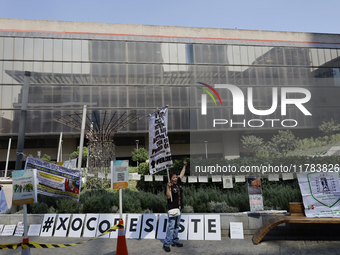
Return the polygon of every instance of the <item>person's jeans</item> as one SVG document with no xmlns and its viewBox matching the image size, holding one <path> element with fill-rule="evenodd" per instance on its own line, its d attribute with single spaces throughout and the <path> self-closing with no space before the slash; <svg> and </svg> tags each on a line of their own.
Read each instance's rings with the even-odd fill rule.
<svg viewBox="0 0 340 255">
<path fill-rule="evenodd" d="M 179 216 L 173 217 L 170 218 L 168 213 L 168 222 L 166 236 L 164 240 L 164 246 L 169 246 L 172 244 L 179 243 L 178 233 L 181 219 L 181 213 Z"/>
</svg>

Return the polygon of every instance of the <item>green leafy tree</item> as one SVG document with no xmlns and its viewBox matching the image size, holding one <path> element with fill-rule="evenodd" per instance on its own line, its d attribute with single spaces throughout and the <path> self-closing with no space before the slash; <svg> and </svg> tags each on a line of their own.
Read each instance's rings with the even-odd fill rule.
<svg viewBox="0 0 340 255">
<path fill-rule="evenodd" d="M 256 156 L 257 156 L 258 152 L 263 149 L 264 145 L 264 142 L 262 138 L 261 137 L 257 137 L 253 135 L 248 135 L 250 136 L 242 136 L 242 137 L 241 141 L 245 150 L 247 155 Z"/>
<path fill-rule="evenodd" d="M 298 138 L 296 138 L 292 132 L 288 130 L 284 131 L 283 130 L 279 130 L 279 134 L 278 135 L 274 135 L 269 144 L 272 153 L 279 155 L 281 155 L 285 157 L 289 151 L 291 151 L 295 150 L 298 146 L 299 142 L 298 143 Z"/>
<path fill-rule="evenodd" d="M 132 159 L 133 161 L 144 162 L 149 158 L 148 151 L 144 148 L 139 148 L 137 151 L 136 147 L 133 152 L 132 150 L 132 155 L 133 155 Z"/>
<path fill-rule="evenodd" d="M 82 167 L 86 166 L 86 164 L 88 153 L 88 148 L 84 146 L 83 148 L 82 161 Z M 70 156 L 72 160 L 73 159 L 78 158 L 79 156 L 79 146 L 78 146 L 76 151 L 72 152 Z"/>
<path fill-rule="evenodd" d="M 326 136 L 329 136 L 340 131 L 340 124 L 338 124 L 332 119 L 328 122 L 324 122 L 319 126 L 319 130 Z"/>
</svg>

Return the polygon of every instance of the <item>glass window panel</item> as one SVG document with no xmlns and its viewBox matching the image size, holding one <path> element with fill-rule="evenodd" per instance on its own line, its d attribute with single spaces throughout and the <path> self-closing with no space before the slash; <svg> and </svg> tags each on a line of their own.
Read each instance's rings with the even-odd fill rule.
<svg viewBox="0 0 340 255">
<path fill-rule="evenodd" d="M 171 90 L 171 97 L 172 99 L 171 106 L 175 107 L 179 107 L 180 105 L 180 94 L 179 87 L 172 87 Z"/>
<path fill-rule="evenodd" d="M 312 66 L 319 66 L 318 56 L 317 49 L 310 49 L 310 56 L 312 64 Z"/>
<path fill-rule="evenodd" d="M 170 54 L 170 63 L 178 63 L 178 53 L 177 44 L 171 43 L 169 44 Z"/>
<path fill-rule="evenodd" d="M 84 61 L 89 61 L 89 57 L 90 47 L 89 41 L 85 40 L 80 41 L 82 42 L 81 52 L 82 56 L 81 60 Z"/>
<path fill-rule="evenodd" d="M 233 64 L 236 65 L 240 65 L 241 63 L 241 58 L 240 47 L 238 46 L 232 46 L 233 56 Z"/>
<path fill-rule="evenodd" d="M 319 60 L 319 65 L 321 66 L 325 64 L 325 59 L 324 50 L 322 49 L 317 49 Z"/>
<path fill-rule="evenodd" d="M 276 47 L 274 47 L 270 49 L 267 56 L 267 64 L 271 65 L 275 64 L 276 66 L 278 61 L 277 54 Z"/>
<path fill-rule="evenodd" d="M 147 89 L 146 89 L 145 93 L 146 103 L 146 107 L 153 107 L 155 106 L 154 102 L 153 89 L 155 87 L 151 87 Z"/>
<path fill-rule="evenodd" d="M 210 56 L 210 45 L 207 45 L 203 44 L 202 47 L 202 63 L 211 63 Z"/>
<path fill-rule="evenodd" d="M 330 50 L 331 54 L 331 58 L 333 61 L 333 66 L 336 66 L 336 63 L 336 62 L 338 62 L 333 60 L 337 59 L 337 50 L 336 49 L 332 49 Z"/>
<path fill-rule="evenodd" d="M 44 39 L 44 60 L 53 60 L 53 40 L 51 39 Z"/>
<path fill-rule="evenodd" d="M 154 87 L 154 96 L 155 106 L 158 107 L 162 107 L 164 105 L 163 100 L 163 94 L 162 87 Z"/>
<path fill-rule="evenodd" d="M 177 62 L 180 63 L 186 63 L 187 59 L 186 46 L 185 44 L 177 44 L 178 55 L 178 59 Z"/>
<path fill-rule="evenodd" d="M 100 94 L 101 87 L 91 86 L 91 105 L 96 106 L 94 107 L 98 107 L 102 106 L 100 104 L 101 99 L 100 98 L 101 92 Z"/>
<path fill-rule="evenodd" d="M 4 57 L 5 59 L 9 59 L 12 60 L 14 55 L 14 39 L 12 38 L 5 38 L 4 41 Z"/>
<path fill-rule="evenodd" d="M 136 58 L 137 62 L 147 62 L 148 56 L 145 55 L 145 44 L 147 43 L 141 42 L 136 42 Z"/>
<path fill-rule="evenodd" d="M 218 47 L 220 45 L 210 45 L 210 59 L 211 63 L 217 64 L 218 62 L 219 64 L 219 58 L 218 54 L 219 56 Z"/>
<path fill-rule="evenodd" d="M 170 43 L 161 43 L 161 54 L 162 62 L 165 63 L 169 63 L 170 59 L 169 44 Z"/>
<path fill-rule="evenodd" d="M 194 59 L 194 48 L 192 44 L 187 44 L 185 45 L 186 49 L 186 63 L 191 64 L 193 64 L 195 62 Z"/>
<path fill-rule="evenodd" d="M 110 87 L 108 86 L 104 86 L 100 87 L 101 91 L 100 92 L 101 98 L 99 106 L 102 107 L 108 108 L 109 106 L 109 99 Z"/>
<path fill-rule="evenodd" d="M 3 83 L 8 84 L 12 84 L 13 82 L 12 76 L 7 73 L 5 72 L 7 72 L 11 73 L 13 69 L 13 62 L 6 61 L 2 62 L 4 63 L 3 65 L 4 69 L 3 76 Z"/>
<path fill-rule="evenodd" d="M 34 72 L 42 73 L 43 71 L 43 64 L 40 62 L 34 62 L 33 67 L 34 65 Z"/>
<path fill-rule="evenodd" d="M 81 61 L 82 59 L 81 55 L 82 51 L 81 47 L 82 45 L 81 40 L 73 40 L 72 47 L 72 60 L 75 61 Z"/>
<path fill-rule="evenodd" d="M 47 62 L 43 63 L 43 79 L 45 83 L 51 83 L 52 81 L 51 77 L 52 79 L 53 67 L 53 63 L 51 62 Z"/>
<path fill-rule="evenodd" d="M 15 38 L 14 53 L 14 59 L 17 60 L 22 60 L 24 56 L 23 54 L 24 50 L 24 39 L 22 38 Z"/>
<path fill-rule="evenodd" d="M 146 64 L 145 66 L 144 64 L 145 72 L 144 70 L 145 74 L 145 84 L 151 85 L 154 84 L 154 75 L 153 73 L 154 65 L 152 65 Z"/>
<path fill-rule="evenodd" d="M 81 74 L 81 63 L 73 63 L 72 66 L 72 73 L 75 74 Z"/>
<path fill-rule="evenodd" d="M 248 57 L 249 64 L 253 64 L 251 65 L 255 64 L 255 50 L 254 46 L 247 46 L 248 56 Z"/>
<path fill-rule="evenodd" d="M 4 54 L 3 49 L 4 51 L 4 38 L 2 37 L 0 37 L 0 59 L 3 59 Z"/>
<path fill-rule="evenodd" d="M 12 109 L 13 107 L 13 99 L 12 90 L 12 86 L 1 86 L 2 91 L 1 92 L 1 108 L 5 108 Z"/>
<path fill-rule="evenodd" d="M 33 58 L 33 39 L 29 38 L 25 38 L 24 41 L 24 59 L 27 60 L 32 60 Z"/>
<path fill-rule="evenodd" d="M 244 65 L 248 65 L 249 63 L 248 57 L 247 46 L 240 46 L 240 52 L 241 64 Z"/>
<path fill-rule="evenodd" d="M 118 87 L 114 86 L 110 86 L 111 93 L 109 94 L 110 96 L 110 107 L 118 107 L 119 105 L 119 94 L 118 94 L 119 92 Z"/>
<path fill-rule="evenodd" d="M 63 56 L 63 52 L 62 49 L 63 45 L 63 41 L 59 39 L 54 39 L 53 48 L 53 59 L 57 61 L 61 61 Z"/>
<path fill-rule="evenodd" d="M 52 111 L 44 110 L 42 113 L 42 132 L 47 133 L 53 132 L 52 131 L 52 126 L 53 118 Z"/>
<path fill-rule="evenodd" d="M 304 48 L 299 48 L 297 49 L 298 55 L 298 61 L 299 65 L 309 65 L 309 62 L 308 49 Z"/>
<path fill-rule="evenodd" d="M 72 41 L 70 40 L 63 40 L 62 42 L 63 51 L 62 56 L 63 54 L 63 61 L 71 61 L 72 59 Z"/>
<path fill-rule="evenodd" d="M 202 45 L 196 44 L 194 44 L 194 57 L 195 63 L 203 63 L 203 56 L 202 49 Z"/>
<path fill-rule="evenodd" d="M 262 51 L 262 47 L 255 47 L 255 54 L 256 60 L 256 64 L 264 64 L 263 54 Z"/>
<path fill-rule="evenodd" d="M 43 60 L 43 39 L 34 39 L 34 60 Z"/>
<path fill-rule="evenodd" d="M 154 84 L 160 84 L 164 83 L 162 82 L 163 76 L 163 69 L 162 65 L 154 65 Z"/>
<path fill-rule="evenodd" d="M 119 64 L 119 84 L 127 84 L 127 65 L 125 64 Z"/>
<path fill-rule="evenodd" d="M 188 92 L 189 88 L 187 87 L 180 87 L 180 106 L 183 107 L 189 107 L 189 94 Z"/>
<path fill-rule="evenodd" d="M 109 61 L 126 61 L 126 42 L 116 41 L 110 41 L 108 42 L 109 46 L 109 50 L 110 54 Z"/>
<path fill-rule="evenodd" d="M 162 43 L 150 43 L 151 47 L 152 46 L 154 54 L 153 52 L 153 62 L 159 63 L 162 62 Z"/>
<path fill-rule="evenodd" d="M 331 50 L 329 49 L 324 49 L 325 63 L 329 62 L 329 60 L 330 62 L 332 58 L 331 57 Z"/>
<path fill-rule="evenodd" d="M 31 62 L 24 62 L 24 70 L 27 71 L 33 71 L 33 63 Z"/>
<path fill-rule="evenodd" d="M 226 52 L 226 45 L 216 45 L 217 50 L 216 55 L 217 53 L 217 63 L 225 64 L 227 63 Z"/>
<path fill-rule="evenodd" d="M 119 107 L 127 107 L 127 92 L 126 87 L 121 87 L 123 86 L 119 87 Z"/>
<path fill-rule="evenodd" d="M 136 62 L 137 60 L 137 54 L 136 43 L 134 42 L 128 42 L 127 45 L 128 61 L 129 62 Z"/>
<path fill-rule="evenodd" d="M 23 71 L 23 62 L 19 61 L 15 61 L 13 64 L 13 70 L 16 71 Z M 22 79 L 19 80 L 14 80 L 13 83 L 16 84 L 22 84 L 24 83 L 20 80 Z M 23 77 L 21 77 L 22 78 L 23 81 Z M 1 82 L 1 78 L 0 80 Z"/>
<path fill-rule="evenodd" d="M 0 83 L 3 83 L 3 63 L 4 62 L 0 61 Z"/>
<path fill-rule="evenodd" d="M 128 93 L 129 101 L 129 105 L 127 106 L 132 107 L 136 107 L 137 105 L 137 101 L 136 88 L 135 86 L 132 86 L 128 87 Z"/>
<path fill-rule="evenodd" d="M 135 89 L 137 89 L 137 105 L 135 105 L 139 108 L 144 108 L 145 106 L 145 88 L 144 86 L 142 87 L 143 86 L 139 86 Z"/>
</svg>

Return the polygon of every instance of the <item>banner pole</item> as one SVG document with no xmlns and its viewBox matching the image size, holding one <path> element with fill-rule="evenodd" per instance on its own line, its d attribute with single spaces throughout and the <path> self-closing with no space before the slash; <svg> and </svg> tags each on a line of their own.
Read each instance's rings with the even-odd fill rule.
<svg viewBox="0 0 340 255">
<path fill-rule="evenodd" d="M 57 162 L 61 162 L 60 158 L 62 149 L 61 150 L 62 146 L 62 135 L 63 137 L 62 133 L 61 131 L 60 136 L 58 150 L 57 158 Z"/>
<path fill-rule="evenodd" d="M 11 146 L 11 138 L 9 138 L 9 141 L 8 148 L 6 161 L 5 172 L 5 176 L 4 176 L 6 179 L 7 175 L 8 165 L 10 152 Z"/>
<path fill-rule="evenodd" d="M 120 219 L 122 219 L 122 189 L 119 189 L 119 207 Z"/>
<path fill-rule="evenodd" d="M 167 170 L 168 182 L 170 182 L 169 171 L 167 167 Z M 173 201 L 172 197 L 172 193 L 170 190 L 171 202 Z"/>
</svg>

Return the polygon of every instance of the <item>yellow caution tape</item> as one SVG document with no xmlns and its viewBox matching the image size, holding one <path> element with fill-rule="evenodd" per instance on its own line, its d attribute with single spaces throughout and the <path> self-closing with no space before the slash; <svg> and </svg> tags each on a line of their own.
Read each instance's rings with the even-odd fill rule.
<svg viewBox="0 0 340 255">
<path fill-rule="evenodd" d="M 22 243 L 4 244 L 0 245 L 0 249 L 17 249 L 18 247 L 22 247 L 22 249 L 35 248 L 58 248 L 72 246 L 85 243 L 96 239 L 100 237 L 116 230 L 119 228 L 121 228 L 125 226 L 122 224 L 118 224 L 110 228 L 100 235 L 85 241 L 80 242 L 76 243 L 62 244 L 54 244 L 46 243 L 34 242 Z"/>
</svg>

